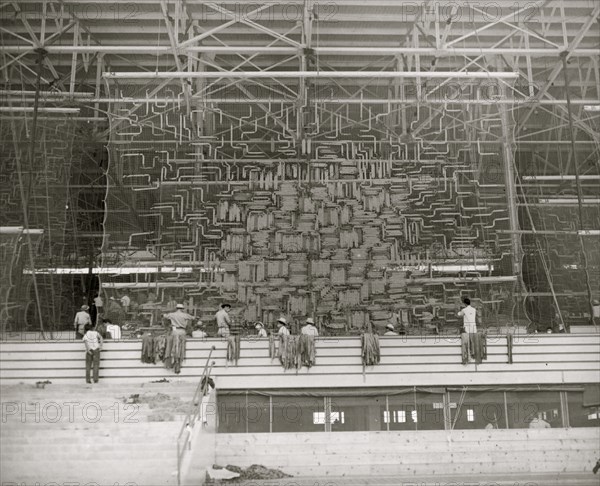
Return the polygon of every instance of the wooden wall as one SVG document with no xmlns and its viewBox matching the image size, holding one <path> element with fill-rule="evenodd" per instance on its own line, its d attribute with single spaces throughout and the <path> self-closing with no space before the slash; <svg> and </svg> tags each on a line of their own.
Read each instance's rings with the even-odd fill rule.
<svg viewBox="0 0 600 486">
<path fill-rule="evenodd" d="M 300 433 L 256 434 L 217 434 L 216 462 L 221 465 L 234 464 L 243 467 L 258 464 L 280 469 L 295 476 L 362 476 L 382 474 L 393 475 L 398 479 L 409 478 L 411 484 L 420 484 L 424 478 L 447 478 L 452 475 L 475 477 L 496 477 L 522 473 L 544 473 L 550 475 L 569 473 L 580 473 L 592 482 L 576 484 L 593 484 L 594 477 L 591 471 L 597 459 L 600 428 L 575 428 L 571 429 L 537 429 L 429 431 Z"/>
<path fill-rule="evenodd" d="M 242 340 L 241 357 L 237 366 L 226 362 L 226 342 L 218 339 L 189 340 L 187 344 L 187 357 L 179 377 L 161 364 L 145 364 L 140 361 L 141 340 L 106 342 L 101 355 L 100 378 L 112 382 L 129 382 L 150 381 L 163 378 L 189 380 L 196 380 L 201 374 L 211 347 L 215 345 L 213 374 L 219 389 L 240 389 L 387 386 L 434 385 L 459 385 L 563 383 L 594 383 L 600 381 L 600 335 L 548 335 L 542 334 L 514 338 L 513 364 L 508 364 L 506 336 L 488 336 L 488 360 L 481 364 L 461 365 L 460 344 L 456 337 L 381 337 L 381 364 L 363 370 L 360 357 L 360 340 L 354 337 L 318 339 L 316 365 L 310 369 L 284 370 L 277 361 L 268 358 L 268 340 Z M 2 384 L 48 380 L 54 383 L 83 383 L 85 364 L 82 342 L 0 342 L 0 379 Z"/>
</svg>

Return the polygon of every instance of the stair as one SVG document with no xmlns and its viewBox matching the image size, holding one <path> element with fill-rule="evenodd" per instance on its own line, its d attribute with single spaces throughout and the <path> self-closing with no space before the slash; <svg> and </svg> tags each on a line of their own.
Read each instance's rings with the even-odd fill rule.
<svg viewBox="0 0 600 486">
<path fill-rule="evenodd" d="M 53 482 L 59 484 L 69 483 L 108 485 L 177 485 L 176 440 L 196 387 L 196 382 L 149 383 L 132 385 L 122 384 L 105 384 L 101 383 L 92 385 L 46 385 L 44 389 L 29 385 L 1 386 L 2 402 L 2 418 L 0 440 L 0 459 L 2 463 L 0 484 L 32 485 Z M 129 396 L 138 394 L 142 403 L 132 404 L 124 403 Z"/>
</svg>

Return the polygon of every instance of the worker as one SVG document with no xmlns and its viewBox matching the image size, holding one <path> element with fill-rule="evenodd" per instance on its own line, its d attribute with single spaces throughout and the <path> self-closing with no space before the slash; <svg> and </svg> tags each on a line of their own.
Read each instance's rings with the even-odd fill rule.
<svg viewBox="0 0 600 486">
<path fill-rule="evenodd" d="M 106 317 L 107 317 L 116 322 L 122 322 L 126 317 L 125 313 L 124 313 L 121 305 L 117 301 L 114 297 L 110 297 L 108 303 L 106 311 Z"/>
<path fill-rule="evenodd" d="M 317 337 L 318 335 L 318 329 L 315 327 L 314 322 L 312 318 L 307 318 L 306 321 L 305 325 L 301 328 L 301 334 L 308 335 L 312 335 L 310 336 Z"/>
<path fill-rule="evenodd" d="M 593 319 L 594 325 L 600 325 L 600 301 L 596 299 L 594 299 L 592 303 L 593 313 Z"/>
<path fill-rule="evenodd" d="M 167 342 L 167 351 L 170 359 L 168 367 L 173 367 L 175 373 L 180 374 L 181 365 L 185 357 L 186 328 L 188 327 L 188 323 L 194 320 L 195 317 L 185 312 L 183 304 L 177 304 L 175 312 L 162 315 L 171 321 L 172 331 L 170 338 Z"/>
<path fill-rule="evenodd" d="M 264 338 L 268 337 L 266 330 L 265 330 L 263 325 L 261 322 L 257 322 L 255 326 L 255 328 L 257 332 L 257 336 L 260 338 Z"/>
<path fill-rule="evenodd" d="M 198 320 L 195 325 L 195 329 L 192 332 L 192 337 L 195 338 L 203 339 L 207 337 L 208 337 L 208 335 L 205 331 L 203 322 L 200 320 Z"/>
<path fill-rule="evenodd" d="M 105 328 L 107 337 L 111 339 L 117 339 L 115 340 L 121 339 L 121 329 L 119 325 L 117 324 L 113 324 L 111 320 L 109 319 L 105 319 Z"/>
<path fill-rule="evenodd" d="M 277 322 L 278 329 L 278 333 L 276 333 L 280 336 L 285 335 L 290 335 L 290 332 L 287 327 L 287 322 L 285 318 L 284 317 L 280 317 Z"/>
<path fill-rule="evenodd" d="M 89 312 L 89 305 L 82 305 L 80 310 L 76 313 L 74 321 L 74 326 L 76 334 L 77 339 L 83 339 L 85 332 L 85 326 L 93 324 Z"/>
<path fill-rule="evenodd" d="M 398 334 L 395 330 L 394 325 L 390 323 L 389 322 L 386 326 L 386 331 L 384 334 L 384 336 L 397 336 Z"/>
<path fill-rule="evenodd" d="M 91 379 L 92 371 L 93 369 L 93 379 L 94 383 L 98 383 L 99 379 L 99 367 L 100 353 L 103 343 L 102 336 L 95 330 L 95 326 L 91 323 L 84 326 L 86 331 L 82 339 L 84 343 L 86 351 L 86 381 L 88 384 L 92 383 Z"/>
<path fill-rule="evenodd" d="M 131 303 L 131 300 L 128 295 L 124 294 L 120 299 L 121 304 L 123 309 L 126 314 L 129 312 L 129 308 Z"/>
<path fill-rule="evenodd" d="M 215 314 L 218 329 L 217 336 L 222 337 L 228 337 L 230 334 L 230 327 L 232 323 L 229 313 L 231 308 L 230 304 L 223 303 L 220 310 Z"/>
<path fill-rule="evenodd" d="M 172 313 L 167 313 L 162 316 L 170 320 L 172 329 L 174 330 L 179 329 L 185 333 L 189 321 L 194 321 L 195 317 L 185 312 L 183 304 L 176 304 L 176 311 Z"/>
<path fill-rule="evenodd" d="M 541 414 L 538 414 L 531 420 L 529 424 L 529 428 L 542 429 L 547 428 L 551 428 L 551 425 L 541 417 Z"/>
<path fill-rule="evenodd" d="M 465 332 L 471 334 L 475 334 L 477 331 L 476 320 L 477 322 L 477 312 L 475 308 L 470 305 L 471 303 L 469 298 L 464 298 L 463 302 L 466 306 L 457 313 L 458 317 L 463 317 L 463 325 Z"/>
</svg>

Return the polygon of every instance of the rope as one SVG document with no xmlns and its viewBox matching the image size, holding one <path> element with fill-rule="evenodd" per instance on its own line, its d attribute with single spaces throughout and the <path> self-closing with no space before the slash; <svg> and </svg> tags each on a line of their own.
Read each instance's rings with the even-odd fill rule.
<svg viewBox="0 0 600 486">
<path fill-rule="evenodd" d="M 453 431 L 460 415 L 460 412 L 466 395 L 467 389 L 469 387 L 464 386 L 461 392 L 461 393 L 457 406 L 457 408 L 455 416 L 451 426 L 451 431 Z"/>
</svg>

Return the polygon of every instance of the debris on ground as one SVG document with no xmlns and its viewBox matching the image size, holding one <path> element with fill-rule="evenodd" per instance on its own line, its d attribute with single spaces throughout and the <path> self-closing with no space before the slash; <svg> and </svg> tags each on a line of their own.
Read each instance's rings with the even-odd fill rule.
<svg viewBox="0 0 600 486">
<path fill-rule="evenodd" d="M 152 381 L 150 382 L 152 383 L 169 383 L 171 382 L 167 379 L 165 378 L 161 378 L 163 379 Z"/>
<path fill-rule="evenodd" d="M 193 412 L 195 407 L 191 401 L 184 401 L 179 397 L 175 397 L 162 393 L 146 393 L 144 394 L 133 394 L 126 398 L 122 398 L 122 401 L 127 404 L 133 404 L 146 405 L 153 411 L 148 416 L 148 421 L 155 422 L 159 422 L 174 421 L 176 415 L 185 415 Z"/>
<path fill-rule="evenodd" d="M 222 483 L 215 483 L 214 480 L 225 480 L 226 484 L 234 484 L 245 481 L 252 480 L 269 480 L 293 477 L 277 469 L 268 468 L 262 465 L 254 464 L 245 469 L 234 465 L 228 465 L 224 467 L 215 464 L 211 468 L 207 469 L 207 476 L 210 481 L 205 484 L 209 485 Z M 226 477 L 231 474 L 237 475 L 235 476 Z"/>
<path fill-rule="evenodd" d="M 41 389 L 45 388 L 45 385 L 50 384 L 52 384 L 52 382 L 48 380 L 43 380 L 45 381 L 40 381 L 36 382 L 36 388 L 41 388 Z"/>
<path fill-rule="evenodd" d="M 129 404 L 135 404 L 139 403 L 139 394 L 133 394 L 128 397 L 129 398 L 124 399 L 124 403 Z"/>
<path fill-rule="evenodd" d="M 216 480 L 228 480 L 240 478 L 240 474 L 222 468 L 218 469 L 211 468 L 207 468 L 207 474 L 209 479 L 213 481 Z"/>
</svg>

